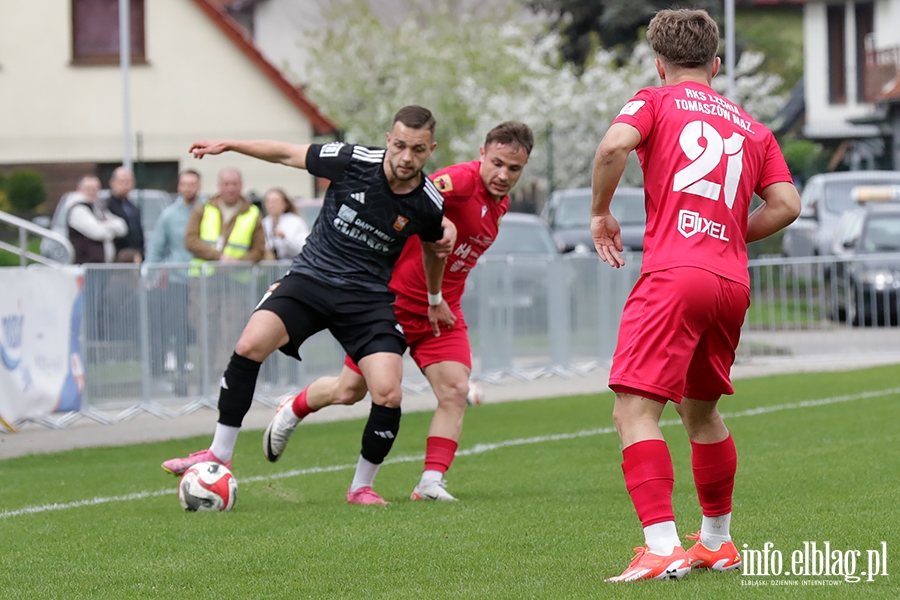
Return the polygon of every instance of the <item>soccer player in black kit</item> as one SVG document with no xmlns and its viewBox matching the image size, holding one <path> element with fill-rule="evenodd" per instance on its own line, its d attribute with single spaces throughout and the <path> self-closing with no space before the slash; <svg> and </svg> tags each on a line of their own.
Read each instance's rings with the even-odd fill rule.
<svg viewBox="0 0 900 600">
<path fill-rule="evenodd" d="M 256 308 L 239 339 L 220 384 L 218 424 L 210 448 L 162 463 L 164 470 L 179 475 L 198 462 L 213 461 L 229 466 L 243 418 L 250 408 L 261 362 L 277 349 L 299 360 L 299 346 L 312 335 L 327 328 L 360 367 L 372 397 L 371 411 L 363 433 L 361 456 L 346 500 L 354 504 L 385 504 L 372 487 L 376 472 L 390 450 L 399 429 L 401 410 L 402 355 L 406 348 L 404 335 L 393 314 L 394 295 L 387 289 L 393 268 L 408 237 L 418 235 L 422 242 L 428 292 L 437 295 L 441 290 L 444 262 L 440 251 L 452 248 L 456 231 L 450 226 L 443 232 L 443 197 L 421 170 L 434 150 L 435 121 L 430 111 L 420 106 L 406 106 L 396 113 L 385 149 L 339 143 L 297 145 L 273 141 L 204 141 L 193 144 L 190 150 L 196 158 L 231 151 L 309 171 L 313 175 L 330 179 L 321 213 L 301 253 L 296 256 L 287 275 L 271 286 Z M 453 316 L 445 302 L 427 309 L 433 326 L 453 323 Z"/>
</svg>

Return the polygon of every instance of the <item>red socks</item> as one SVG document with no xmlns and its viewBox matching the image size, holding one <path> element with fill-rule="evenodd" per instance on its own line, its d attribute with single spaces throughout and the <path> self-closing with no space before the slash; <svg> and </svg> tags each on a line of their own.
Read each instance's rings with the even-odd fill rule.
<svg viewBox="0 0 900 600">
<path fill-rule="evenodd" d="M 308 388 L 304 388 L 294 399 L 292 403 L 292 409 L 295 415 L 300 419 L 302 419 L 313 411 L 309 407 L 306 398 Z"/>
<path fill-rule="evenodd" d="M 425 462 L 424 469 L 437 471 L 444 473 L 449 469 L 454 458 L 458 447 L 458 443 L 448 438 L 433 436 L 427 438 Z"/>
<path fill-rule="evenodd" d="M 700 444 L 692 441 L 692 468 L 699 501 L 703 516 L 710 517 L 722 516 L 732 512 L 732 498 L 737 462 L 737 456 L 735 446 L 731 434 L 724 441 L 708 444 Z"/>
<path fill-rule="evenodd" d="M 622 465 L 626 486 L 643 527 L 667 521 L 675 521 L 672 503 L 672 496 L 674 484 L 674 473 L 670 454 L 665 440 L 645 440 L 626 447 L 623 451 L 623 461 Z"/>
</svg>

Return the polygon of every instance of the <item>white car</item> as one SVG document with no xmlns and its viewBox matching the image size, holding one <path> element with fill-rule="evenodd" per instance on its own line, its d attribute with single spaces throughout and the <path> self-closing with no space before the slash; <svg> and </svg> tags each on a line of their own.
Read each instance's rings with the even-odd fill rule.
<svg viewBox="0 0 900 600">
<path fill-rule="evenodd" d="M 900 172 L 890 171 L 853 171 L 818 174 L 811 177 L 804 187 L 801 196 L 801 213 L 799 218 L 785 229 L 782 245 L 783 253 L 788 257 L 825 256 L 832 255 L 832 245 L 837 225 L 845 212 L 858 206 L 860 190 L 872 186 L 883 186 L 900 185 Z"/>
</svg>

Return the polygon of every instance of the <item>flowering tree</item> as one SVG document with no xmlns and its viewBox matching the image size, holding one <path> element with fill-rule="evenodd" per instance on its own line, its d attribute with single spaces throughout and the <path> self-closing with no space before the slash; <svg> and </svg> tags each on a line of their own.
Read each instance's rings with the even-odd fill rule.
<svg viewBox="0 0 900 600">
<path fill-rule="evenodd" d="M 412 10 L 396 23 L 388 23 L 373 16 L 367 0 L 347 0 L 334 6 L 329 27 L 313 45 L 310 83 L 306 91 L 344 129 L 346 141 L 371 145 L 383 145 L 385 132 L 394 112 L 403 105 L 419 104 L 430 108 L 438 118 L 437 149 L 428 168 L 432 169 L 474 158 L 488 130 L 505 119 L 527 122 L 535 132 L 537 142 L 522 183 L 536 182 L 558 188 L 589 186 L 595 149 L 618 112 L 638 89 L 659 84 L 652 51 L 645 42 L 638 44 L 623 65 L 619 54 L 600 48 L 593 53 L 580 74 L 559 55 L 559 35 L 549 30 L 547 16 L 524 11 L 514 0 L 498 0 L 463 11 L 447 1 L 426 4 L 427 10 Z M 771 76 L 747 75 L 738 78 L 739 102 L 770 112 L 781 100 L 769 99 Z M 633 159 L 626 170 L 624 184 L 641 185 L 640 170 Z M 748 59 L 742 68 L 750 74 L 760 65 Z"/>
</svg>

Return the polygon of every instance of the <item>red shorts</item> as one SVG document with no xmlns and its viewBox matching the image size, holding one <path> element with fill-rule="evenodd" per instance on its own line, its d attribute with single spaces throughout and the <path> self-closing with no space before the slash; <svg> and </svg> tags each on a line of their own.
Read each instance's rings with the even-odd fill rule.
<svg viewBox="0 0 900 600">
<path fill-rule="evenodd" d="M 461 311 L 458 307 L 453 310 L 457 320 L 452 328 L 440 327 L 440 337 L 435 337 L 427 317 L 395 307 L 395 315 L 403 330 L 411 356 L 419 368 L 423 370 L 428 366 L 440 362 L 453 361 L 463 364 L 471 370 L 472 355 L 465 321 Z M 344 365 L 360 374 L 359 368 L 347 355 Z"/>
<path fill-rule="evenodd" d="M 679 403 L 682 397 L 706 401 L 715 401 L 725 394 L 733 394 L 730 375 L 745 315 L 750 303 L 750 291 L 746 286 L 700 268 L 680 267 L 648 273 L 641 277 L 630 294 L 623 311 L 616 349 L 609 378 L 609 387 L 618 393 L 632 393 L 663 402 L 669 399 Z"/>
</svg>

